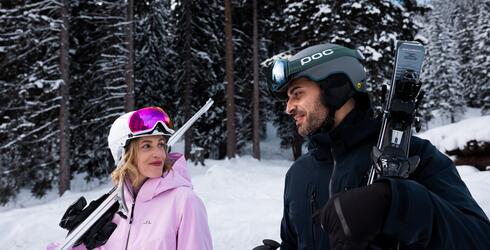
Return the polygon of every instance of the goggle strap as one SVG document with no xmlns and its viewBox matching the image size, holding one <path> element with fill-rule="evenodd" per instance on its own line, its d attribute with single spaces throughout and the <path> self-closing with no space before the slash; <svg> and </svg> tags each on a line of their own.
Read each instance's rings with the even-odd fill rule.
<svg viewBox="0 0 490 250">
<path fill-rule="evenodd" d="M 145 130 L 134 133 L 131 133 L 132 137 L 148 133 L 154 131 L 158 125 L 159 124 L 161 124 L 164 128 L 166 133 L 167 131 L 169 134 L 170 135 L 174 134 L 175 132 L 174 130 L 169 128 L 166 124 L 166 123 L 162 121 L 157 121 L 154 126 L 150 129 Z"/>
</svg>

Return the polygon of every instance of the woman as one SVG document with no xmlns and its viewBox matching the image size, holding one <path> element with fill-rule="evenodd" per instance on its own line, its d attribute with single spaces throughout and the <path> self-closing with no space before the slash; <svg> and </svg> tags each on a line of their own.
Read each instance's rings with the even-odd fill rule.
<svg viewBox="0 0 490 250">
<path fill-rule="evenodd" d="M 124 183 L 124 197 L 128 210 L 127 215 L 119 212 L 113 216 L 112 221 L 84 238 L 76 249 L 99 247 L 99 249 L 153 249 L 165 250 L 198 249 L 212 249 L 212 243 L 207 221 L 207 215 L 203 203 L 193 191 L 190 178 L 183 155 L 178 153 L 168 153 L 166 142 L 173 133 L 171 120 L 163 110 L 157 107 L 149 107 L 122 115 L 113 123 L 108 137 L 109 147 L 118 168 L 112 172 L 112 178 L 115 184 Z M 66 213 L 59 225 L 71 231 L 74 227 Z M 100 204 L 105 197 L 101 197 L 96 203 Z"/>
</svg>

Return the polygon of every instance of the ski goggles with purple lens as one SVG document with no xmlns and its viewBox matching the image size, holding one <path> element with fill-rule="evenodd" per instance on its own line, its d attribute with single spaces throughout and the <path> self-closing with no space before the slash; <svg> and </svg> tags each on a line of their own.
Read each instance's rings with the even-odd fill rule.
<svg viewBox="0 0 490 250">
<path fill-rule="evenodd" d="M 155 129 L 159 128 L 159 131 L 164 135 L 171 136 L 175 132 L 173 129 L 173 124 L 170 118 L 164 110 L 158 107 L 146 107 L 136 111 L 130 116 L 129 121 L 129 127 L 132 136 L 137 136 L 147 134 L 151 134 Z"/>
</svg>

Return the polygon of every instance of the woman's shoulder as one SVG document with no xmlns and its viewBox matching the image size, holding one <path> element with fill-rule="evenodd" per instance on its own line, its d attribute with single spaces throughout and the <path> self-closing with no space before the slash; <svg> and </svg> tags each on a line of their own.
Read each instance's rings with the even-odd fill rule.
<svg viewBox="0 0 490 250">
<path fill-rule="evenodd" d="M 174 200 L 174 201 L 179 203 L 194 202 L 196 201 L 201 202 L 200 198 L 198 196 L 190 186 L 179 186 L 160 194 L 155 197 L 163 199 L 163 202 L 169 202 L 169 199 Z"/>
<path fill-rule="evenodd" d="M 192 200 L 199 200 L 200 202 L 200 199 L 193 189 L 191 187 L 185 186 L 182 186 L 175 188 L 174 192 L 183 200 L 185 201 Z"/>
</svg>

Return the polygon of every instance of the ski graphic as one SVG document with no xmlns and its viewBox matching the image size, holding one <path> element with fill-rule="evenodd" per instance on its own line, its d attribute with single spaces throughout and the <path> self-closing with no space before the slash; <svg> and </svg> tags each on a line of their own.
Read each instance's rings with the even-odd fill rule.
<svg viewBox="0 0 490 250">
<path fill-rule="evenodd" d="M 420 93 L 421 83 L 419 79 L 423 64 L 425 55 L 425 49 L 421 43 L 405 41 L 397 41 L 396 48 L 395 65 L 388 99 L 383 110 L 383 118 L 381 130 L 376 147 L 373 147 L 372 157 L 373 159 L 373 166 L 369 174 L 368 184 L 372 184 L 376 179 L 382 176 L 394 176 L 406 178 L 416 167 L 420 160 L 418 156 L 408 158 L 410 140 L 415 119 L 415 113 L 423 94 Z"/>
</svg>

